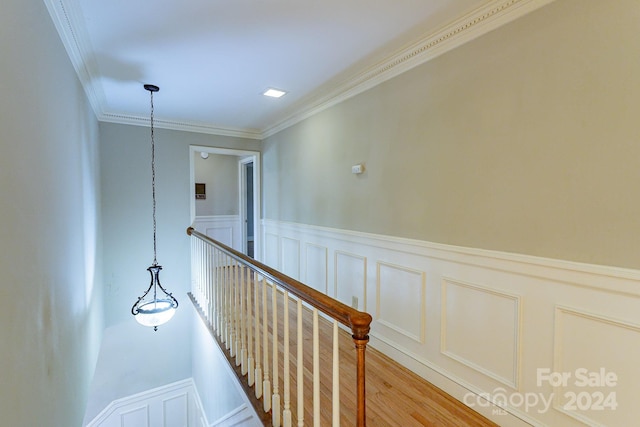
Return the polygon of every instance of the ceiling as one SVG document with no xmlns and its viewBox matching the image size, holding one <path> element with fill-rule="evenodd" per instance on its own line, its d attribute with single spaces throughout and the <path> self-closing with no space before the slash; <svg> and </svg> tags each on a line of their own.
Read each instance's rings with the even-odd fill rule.
<svg viewBox="0 0 640 427">
<path fill-rule="evenodd" d="M 156 125 L 160 127 L 262 139 L 328 106 L 347 98 L 524 14 L 552 0 L 173 0 L 44 0 L 99 120 L 144 125 L 149 121 L 149 95 L 143 88 L 144 82 L 158 85 L 161 89 L 154 97 Z M 278 100 L 261 95 L 270 86 L 288 92 Z"/>
</svg>

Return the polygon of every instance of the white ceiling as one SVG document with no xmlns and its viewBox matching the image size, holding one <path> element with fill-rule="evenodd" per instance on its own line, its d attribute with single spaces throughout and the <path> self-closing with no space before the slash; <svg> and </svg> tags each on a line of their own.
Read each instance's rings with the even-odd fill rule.
<svg viewBox="0 0 640 427">
<path fill-rule="evenodd" d="M 154 96 L 156 124 L 163 127 L 256 138 L 263 138 L 325 107 L 348 97 L 547 3 L 552 0 L 181 0 L 44 0 L 99 119 L 105 121 L 146 124 L 149 113 L 149 96 L 142 83 L 158 84 L 160 92 Z M 269 86 L 289 91 L 280 99 L 265 98 L 262 94 Z"/>
</svg>

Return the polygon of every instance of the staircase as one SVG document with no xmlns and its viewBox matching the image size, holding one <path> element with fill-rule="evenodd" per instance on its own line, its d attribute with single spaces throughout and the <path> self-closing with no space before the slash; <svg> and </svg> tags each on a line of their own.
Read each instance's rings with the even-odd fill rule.
<svg viewBox="0 0 640 427">
<path fill-rule="evenodd" d="M 190 228 L 186 231 L 191 237 L 192 263 L 192 290 L 190 297 L 202 320 L 226 356 L 264 425 L 283 426 L 337 426 L 341 425 L 400 426 L 445 425 L 460 426 L 489 426 L 494 424 L 382 354 L 370 349 L 365 363 L 365 353 L 371 316 L 347 306 Z"/>
</svg>

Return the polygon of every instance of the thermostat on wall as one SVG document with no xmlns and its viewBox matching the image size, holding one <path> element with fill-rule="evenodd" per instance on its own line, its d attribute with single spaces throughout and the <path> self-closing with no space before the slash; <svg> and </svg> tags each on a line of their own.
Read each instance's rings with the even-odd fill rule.
<svg viewBox="0 0 640 427">
<path fill-rule="evenodd" d="M 364 165 L 362 164 L 356 164 L 358 165 L 353 165 L 351 171 L 354 174 L 360 174 L 364 172 Z"/>
</svg>

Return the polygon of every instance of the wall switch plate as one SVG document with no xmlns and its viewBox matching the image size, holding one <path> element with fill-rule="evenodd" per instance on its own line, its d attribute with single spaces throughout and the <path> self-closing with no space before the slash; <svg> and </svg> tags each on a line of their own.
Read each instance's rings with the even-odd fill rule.
<svg viewBox="0 0 640 427">
<path fill-rule="evenodd" d="M 352 296 L 352 305 L 351 303 L 352 308 L 357 309 L 358 309 L 358 297 L 356 296 Z"/>
<path fill-rule="evenodd" d="M 356 164 L 358 165 L 353 165 L 351 170 L 353 174 L 360 174 L 364 172 L 364 165 L 362 164 Z"/>
</svg>

